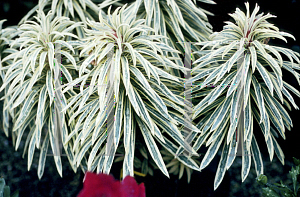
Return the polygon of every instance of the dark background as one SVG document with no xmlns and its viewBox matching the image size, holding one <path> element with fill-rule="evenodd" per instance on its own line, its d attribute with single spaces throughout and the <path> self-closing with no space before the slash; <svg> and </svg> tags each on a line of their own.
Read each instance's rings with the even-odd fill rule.
<svg viewBox="0 0 300 197">
<path fill-rule="evenodd" d="M 69 166 L 66 158 L 63 158 L 63 178 L 60 178 L 55 168 L 55 165 L 51 157 L 47 158 L 46 166 L 44 175 L 39 182 L 37 175 L 37 166 L 38 154 L 35 155 L 31 170 L 27 172 L 27 155 L 22 160 L 22 143 L 18 151 L 14 151 L 10 137 L 6 138 L 4 132 L 0 130 L 0 177 L 4 177 L 7 183 L 14 191 L 19 189 L 21 196 L 76 196 L 82 187 L 83 173 L 80 171 L 75 175 Z M 210 165 L 201 172 L 194 172 L 191 179 L 191 183 L 187 184 L 187 178 L 185 174 L 180 181 L 176 176 L 171 176 L 170 180 L 163 175 L 158 171 L 154 171 L 154 177 L 149 176 L 143 177 L 136 177 L 138 182 L 144 182 L 146 187 L 147 196 L 185 197 L 192 196 L 261 196 L 261 188 L 255 181 L 256 176 L 253 163 L 248 177 L 244 183 L 241 182 L 241 158 L 237 158 L 232 166 L 226 174 L 223 181 L 217 190 L 213 193 L 213 182 L 220 156 L 221 155 L 217 155 Z M 258 126 L 254 127 L 260 149 L 263 155 L 264 167 L 264 171 L 271 183 L 277 182 L 282 179 L 289 183 L 289 177 L 287 173 L 291 169 L 292 161 L 292 157 L 296 157 L 300 158 L 300 148 L 299 144 L 300 134 L 300 111 L 293 109 L 290 113 L 294 126 L 291 131 L 286 131 L 286 140 L 278 139 L 279 144 L 282 148 L 286 158 L 285 161 L 286 165 L 282 166 L 275 155 L 272 163 L 270 162 L 266 146 L 262 135 Z M 293 34 L 297 41 L 287 38 L 288 44 L 278 39 L 272 40 L 269 43 L 293 49 L 300 52 L 300 4 L 299 0 L 274 1 L 270 0 L 259 1 L 249 1 L 251 12 L 254 8 L 256 2 L 260 7 L 260 12 L 269 13 L 278 16 L 269 20 L 283 31 Z M 245 11 L 244 1 L 232 0 L 216 0 L 217 5 L 209 5 L 202 3 L 197 3 L 203 8 L 212 12 L 216 15 L 208 18 L 213 27 L 213 31 L 221 31 L 225 21 L 231 20 L 228 13 L 233 13 L 237 7 Z M 4 27 L 10 25 L 16 25 L 19 21 L 31 8 L 37 4 L 38 0 L 4 0 L 0 0 L 0 20 L 5 19 L 9 20 L 4 23 Z M 293 75 L 287 72 L 283 72 L 283 79 L 297 89 L 300 89 Z M 118 163 L 113 165 L 112 174 L 118 179 L 121 167 Z M 296 103 L 300 106 L 300 99 L 293 95 Z M 0 109 L 2 112 L 2 104 L 1 102 Z"/>
</svg>

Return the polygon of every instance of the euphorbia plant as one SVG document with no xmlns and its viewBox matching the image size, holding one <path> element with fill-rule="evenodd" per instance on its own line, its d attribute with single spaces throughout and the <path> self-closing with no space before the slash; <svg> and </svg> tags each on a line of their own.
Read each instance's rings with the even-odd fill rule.
<svg viewBox="0 0 300 197">
<path fill-rule="evenodd" d="M 225 172 L 231 165 L 234 160 L 237 149 L 236 136 L 238 101 L 243 94 L 245 125 L 244 139 L 245 154 L 243 158 L 242 181 L 246 178 L 250 169 L 251 157 L 249 153 L 253 154 L 257 175 L 263 173 L 263 163 L 253 130 L 254 118 L 261 125 L 271 160 L 275 152 L 280 160 L 284 164 L 284 155 L 276 140 L 277 132 L 284 138 L 285 127 L 291 129 L 292 121 L 282 104 L 290 108 L 289 101 L 296 108 L 298 108 L 288 90 L 300 96 L 296 89 L 282 80 L 282 67 L 292 73 L 299 82 L 299 54 L 289 49 L 270 45 L 267 41 L 271 38 L 295 37 L 287 33 L 280 32 L 278 28 L 266 21 L 273 15 L 257 14 L 259 10 L 257 5 L 251 15 L 248 3 L 246 3 L 247 14 L 238 9 L 232 16 L 235 22 L 228 22 L 223 31 L 213 33 L 207 17 L 210 13 L 199 7 L 191 0 L 174 1 L 138 0 L 117 8 L 123 3 L 107 0 L 98 5 L 89 0 L 50 0 L 41 2 L 22 19 L 18 28 L 5 28 L 0 35 L 1 75 L 3 82 L 0 91 L 4 90 L 4 132 L 9 135 L 8 120 L 12 116 L 13 127 L 11 132 L 15 147 L 18 148 L 27 127 L 30 129 L 25 142 L 24 153 L 28 152 L 28 169 L 30 168 L 35 149 L 41 149 L 37 175 L 42 178 L 49 142 L 53 153 L 55 151 L 56 133 L 53 124 L 61 124 L 61 139 L 64 150 L 74 171 L 79 167 L 84 171 L 93 171 L 109 173 L 113 163 L 115 152 L 125 154 L 117 160 L 123 159 L 123 177 L 134 176 L 136 149 L 140 149 L 142 157 L 136 160 L 142 162 L 142 171 L 153 173 L 153 169 L 148 170 L 148 162 L 160 169 L 165 175 L 169 177 L 168 166 L 171 173 L 182 175 L 185 168 L 190 182 L 192 170 L 201 170 L 209 164 L 223 143 L 223 150 L 215 181 L 215 189 L 220 184 Z M 185 67 L 180 55 L 184 55 L 184 42 L 200 42 L 194 45 L 194 57 L 198 58 L 192 71 L 194 78 L 187 80 L 182 77 L 191 70 Z M 184 95 L 185 84 L 196 81 L 203 84 L 193 88 L 194 118 L 197 126 L 192 122 L 186 123 L 186 99 Z M 53 76 L 59 66 L 62 76 L 61 87 L 56 87 Z M 199 149 L 205 143 L 209 147 L 199 168 Z M 62 176 L 62 166 L 59 154 L 54 156 L 58 171 Z M 208 83 L 225 85 L 211 89 L 202 89 Z M 61 91 L 61 101 L 54 100 L 57 91 Z M 58 120 L 54 112 L 59 109 L 63 119 Z M 57 53 L 63 55 L 62 60 L 54 58 Z M 281 54 L 286 55 L 289 61 L 282 60 Z M 201 0 L 207 3 L 215 3 L 209 0 Z M 114 121 L 110 122 L 110 115 L 114 116 Z M 225 84 L 231 84 L 227 91 Z"/>
<path fill-rule="evenodd" d="M 136 126 L 141 131 L 147 147 L 154 161 L 161 170 L 168 176 L 166 168 L 154 138 L 162 145 L 167 147 L 171 154 L 176 155 L 175 143 L 194 155 L 196 152 L 186 143 L 178 125 L 184 123 L 184 99 L 180 94 L 183 90 L 183 79 L 165 71 L 167 67 L 185 72 L 189 69 L 172 62 L 181 59 L 168 58 L 162 52 L 179 53 L 175 49 L 161 42 L 161 38 L 168 39 L 167 37 L 151 34 L 154 30 L 146 25 L 144 19 L 138 19 L 128 11 L 126 16 L 123 11 L 126 7 L 124 6 L 121 11 L 117 10 L 111 15 L 108 10 L 108 16 L 102 17 L 103 13 L 99 11 L 99 23 L 87 18 L 86 39 L 78 39 L 73 30 L 83 24 L 74 22 L 65 17 L 58 16 L 57 12 L 52 10 L 46 15 L 40 9 L 33 21 L 27 21 L 18 28 L 19 37 L 11 41 L 11 49 L 5 51 L 11 53 L 3 61 L 7 66 L 3 68 L 5 72 L 5 82 L 0 89 L 6 89 L 4 111 L 12 117 L 14 125 L 12 135 L 17 150 L 26 128 L 29 126 L 30 130 L 25 143 L 24 154 L 28 151 L 28 169 L 30 168 L 35 148 L 41 148 L 38 171 L 39 179 L 42 176 L 49 142 L 55 153 L 55 133 L 53 124 L 56 124 L 54 99 L 55 95 L 54 74 L 55 63 L 61 68 L 62 76 L 63 90 L 61 107 L 63 108 L 62 125 L 62 142 L 74 172 L 80 165 L 84 171 L 97 169 L 109 173 L 120 138 L 123 133 L 124 139 L 125 155 L 123 177 L 128 174 L 133 175 L 133 163 Z M 107 106 L 106 87 L 102 86 L 107 83 L 107 79 L 112 79 L 109 84 L 115 96 L 116 107 L 113 140 L 113 146 L 112 152 L 107 152 L 105 142 L 107 129 L 105 123 L 107 119 L 105 110 L 113 105 Z M 179 160 L 193 169 L 199 169 L 196 163 L 187 156 L 181 156 Z M 55 48 L 59 44 L 61 48 L 59 52 L 64 57 L 61 62 L 55 61 Z M 55 154 L 54 158 L 58 171 L 62 176 L 60 156 Z M 189 125 L 190 130 L 199 132 L 195 126 Z M 78 88 L 72 86 L 81 82 L 82 86 Z M 112 157 L 103 156 L 104 151 Z M 85 83 L 91 86 L 84 87 Z M 109 51 L 113 56 L 108 56 Z M 42 2 L 41 8 L 45 8 Z"/>
<path fill-rule="evenodd" d="M 19 27 L 19 37 L 12 42 L 11 46 L 15 50 L 10 50 L 10 55 L 6 56 L 3 60 L 8 66 L 5 67 L 5 78 L 0 90 L 6 89 L 4 99 L 4 111 L 5 119 L 9 118 L 5 116 L 11 115 L 14 124 L 12 132 L 16 150 L 18 149 L 25 130 L 29 125 L 31 131 L 27 136 L 23 156 L 28 151 L 28 169 L 30 169 L 35 149 L 42 147 L 38 170 L 38 176 L 42 177 L 49 141 L 54 152 L 55 147 L 55 135 L 53 123 L 55 114 L 54 101 L 55 94 L 54 89 L 54 53 L 55 55 L 54 45 L 58 43 L 62 46 L 60 52 L 63 55 L 76 67 L 75 59 L 70 53 L 74 52 L 72 45 L 66 42 L 65 38 L 69 36 L 77 38 L 75 34 L 69 33 L 76 27 L 82 24 L 71 21 L 66 17 L 57 17 L 53 18 L 53 13 L 50 11 L 46 16 L 43 12 L 39 11 L 36 18 L 37 22 L 29 21 Z M 67 67 L 61 64 L 61 71 L 70 82 L 72 78 Z M 59 155 L 54 156 L 58 172 L 62 175 L 62 167 Z M 63 94 L 61 106 L 65 106 L 67 101 Z M 67 135 L 67 130 L 64 126 L 63 137 Z M 43 131 L 44 124 L 47 130 L 46 135 Z M 70 146 L 66 145 L 66 152 L 69 152 Z M 70 160 L 72 155 L 67 154 Z"/>
<path fill-rule="evenodd" d="M 79 117 L 68 138 L 69 139 L 78 134 L 73 146 L 76 152 L 75 161 L 79 166 L 89 147 L 93 147 L 91 153 L 87 154 L 88 158 L 87 169 L 92 171 L 92 166 L 97 166 L 94 162 L 98 163 L 97 171 L 109 172 L 122 132 L 125 151 L 123 174 L 124 178 L 128 174 L 133 175 L 133 164 L 136 124 L 140 128 L 148 149 L 157 166 L 168 176 L 164 163 L 153 137 L 157 138 L 165 145 L 165 137 L 159 129 L 164 129 L 169 136 L 173 138 L 175 142 L 184 147 L 192 153 L 196 153 L 185 141 L 176 124 L 183 120 L 182 116 L 184 103 L 183 98 L 169 90 L 170 83 L 181 87 L 181 82 L 179 78 L 170 74 L 162 69 L 168 67 L 185 70 L 164 56 L 161 51 L 178 52 L 159 41 L 160 36 L 147 34 L 153 29 L 144 25 L 145 19 L 135 20 L 135 15 L 124 15 L 125 5 L 119 12 L 118 8 L 112 15 L 108 11 L 108 21 L 104 20 L 99 13 L 99 22 L 88 21 L 88 25 L 94 29 L 85 29 L 88 35 L 78 47 L 81 51 L 79 55 L 90 54 L 80 64 L 78 76 L 75 83 L 81 83 L 80 92 L 72 97 L 66 109 L 70 108 L 72 112 L 76 112 L 69 121 Z M 105 123 L 107 118 L 105 110 L 110 111 L 109 106 L 109 97 L 106 97 L 106 91 L 109 93 L 114 92 L 115 106 L 115 116 L 112 153 L 107 151 L 107 145 L 103 144 L 106 137 Z M 86 73 L 82 71 L 94 60 L 92 70 Z M 101 156 L 104 149 L 111 158 Z M 91 84 L 86 88 L 82 89 L 85 83 Z M 68 85 L 63 92 L 72 88 Z M 193 125 L 190 129 L 198 131 Z M 107 55 L 111 50 L 112 56 Z M 172 107 L 177 105 L 182 107 Z M 87 107 L 83 108 L 85 103 Z"/>
<path fill-rule="evenodd" d="M 5 76 L 5 72 L 3 66 L 7 66 L 7 64 L 11 64 L 11 61 L 6 63 L 2 62 L 2 59 L 6 57 L 5 56 L 15 50 L 9 49 L 9 45 L 12 39 L 18 34 L 17 27 L 15 26 L 2 29 L 2 27 L 3 23 L 7 20 L 1 20 L 0 23 L 0 67 L 1 84 L 2 86 Z M 9 117 L 8 111 L 3 111 L 3 129 L 7 137 L 9 134 L 9 120 L 8 115 Z"/>
<path fill-rule="evenodd" d="M 263 164 L 260 151 L 253 130 L 253 123 L 255 119 L 258 123 L 265 138 L 271 161 L 275 152 L 280 161 L 284 164 L 284 155 L 275 137 L 278 137 L 278 132 L 285 140 L 285 126 L 289 129 L 293 126 L 292 121 L 282 104 L 284 104 L 289 108 L 288 100 L 297 110 L 298 108 L 289 92 L 290 91 L 300 97 L 300 92 L 287 83 L 282 80 L 282 68 L 292 73 L 299 83 L 299 75 L 294 69 L 300 70 L 299 53 L 286 48 L 274 46 L 267 43 L 270 38 L 278 38 L 286 41 L 284 37 L 290 37 L 295 39 L 292 35 L 281 31 L 275 26 L 266 20 L 276 16 L 270 15 L 257 14 L 259 10 L 258 5 L 250 15 L 249 4 L 245 3 L 247 10 L 246 14 L 237 8 L 235 13 L 229 15 L 236 21 L 234 22 L 227 22 L 222 31 L 211 34 L 211 41 L 198 43 L 203 46 L 201 51 L 194 52 L 203 54 L 201 58 L 194 62 L 195 66 L 192 71 L 195 76 L 189 81 L 197 81 L 201 84 L 192 90 L 202 98 L 194 108 L 195 113 L 192 118 L 202 117 L 198 123 L 198 127 L 202 132 L 199 141 L 206 144 L 209 148 L 201 164 L 200 169 L 205 168 L 211 161 L 223 143 L 223 150 L 215 179 L 215 189 L 219 185 L 226 171 L 231 165 L 235 158 L 237 150 L 236 139 L 236 130 L 240 113 L 236 113 L 242 109 L 237 105 L 240 97 L 244 103 L 244 142 L 243 140 L 244 152 L 242 166 L 242 182 L 247 177 L 251 163 L 251 153 L 252 153 L 257 175 L 263 174 Z M 202 91 L 208 83 L 217 84 L 215 88 Z M 284 61 L 281 54 L 286 55 L 290 61 Z M 227 89 L 228 83 L 231 86 Z"/>
</svg>

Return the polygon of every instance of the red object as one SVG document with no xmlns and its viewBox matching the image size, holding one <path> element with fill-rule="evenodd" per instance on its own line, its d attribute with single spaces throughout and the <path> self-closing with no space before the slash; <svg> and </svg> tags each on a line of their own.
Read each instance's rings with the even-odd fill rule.
<svg viewBox="0 0 300 197">
<path fill-rule="evenodd" d="M 142 182 L 139 186 L 136 182 L 134 178 L 130 176 L 126 176 L 124 180 L 120 183 L 117 179 L 116 181 L 113 176 L 105 174 L 97 174 L 89 172 L 87 172 L 85 176 L 84 184 L 83 188 L 77 197 L 145 197 L 145 188 L 143 183 Z"/>
<path fill-rule="evenodd" d="M 136 182 L 134 178 L 130 176 L 126 176 L 124 180 L 121 183 L 121 188 L 120 190 L 123 197 L 145 197 L 145 190 L 144 183 L 141 183 L 139 186 Z"/>
</svg>

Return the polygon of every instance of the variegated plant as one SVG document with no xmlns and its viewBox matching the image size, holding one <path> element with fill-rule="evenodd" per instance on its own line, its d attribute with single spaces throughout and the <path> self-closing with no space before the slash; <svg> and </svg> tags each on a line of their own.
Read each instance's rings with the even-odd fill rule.
<svg viewBox="0 0 300 197">
<path fill-rule="evenodd" d="M 7 20 L 1 20 L 0 23 L 0 68 L 0 72 L 1 80 L 0 85 L 2 85 L 4 81 L 5 77 L 5 69 L 6 71 L 5 65 L 6 67 L 9 63 L 10 65 L 12 61 L 2 62 L 2 59 L 6 57 L 8 53 L 13 53 L 14 51 L 13 49 L 9 49 L 9 45 L 12 41 L 18 34 L 17 27 L 15 26 L 11 27 L 7 27 L 3 29 L 2 28 L 3 23 Z M 2 121 L 3 130 L 6 136 L 10 135 L 9 134 L 9 122 L 8 113 L 5 109 L 4 111 L 0 113 L 3 113 L 3 123 Z"/>
<path fill-rule="evenodd" d="M 198 157 L 200 156 L 190 157 L 188 161 L 184 155 L 176 155 L 176 152 L 179 148 L 174 145 L 170 142 L 165 143 L 173 146 L 169 149 L 163 148 L 159 150 L 165 163 L 167 169 L 169 168 L 168 172 L 174 175 L 178 175 L 178 178 L 181 179 L 185 171 L 187 173 L 187 179 L 188 183 L 190 183 L 193 170 L 199 171 L 200 162 Z M 148 175 L 154 176 L 154 171 L 158 168 L 151 158 L 149 153 L 147 152 L 147 148 L 139 141 L 137 141 L 135 146 L 139 147 L 138 152 L 134 158 L 133 165 L 134 169 L 139 169 L 139 172 L 135 171 L 134 172 L 135 175 L 144 176 Z M 125 156 L 124 151 L 123 144 L 120 144 L 120 148 L 119 146 L 117 152 L 118 153 Z M 124 161 L 124 156 L 117 156 L 114 162 Z M 121 173 L 123 170 L 121 168 Z"/>
<path fill-rule="evenodd" d="M 247 10 L 246 14 L 237 8 L 234 14 L 229 14 L 236 22 L 227 22 L 223 30 L 212 35 L 210 41 L 198 43 L 203 46 L 201 51 L 194 52 L 203 56 L 193 63 L 197 65 L 191 70 L 194 76 L 189 82 L 196 81 L 198 85 L 193 88 L 193 98 L 201 98 L 194 108 L 193 120 L 202 117 L 198 123 L 198 127 L 202 132 L 200 137 L 204 143 L 209 147 L 200 166 L 201 169 L 205 168 L 211 161 L 218 151 L 220 146 L 223 144 L 223 149 L 215 179 L 214 187 L 216 189 L 222 180 L 226 170 L 230 167 L 235 158 L 235 154 L 237 151 L 236 139 L 237 135 L 236 130 L 240 116 L 241 106 L 239 106 L 239 97 L 244 104 L 244 135 L 243 145 L 244 147 L 244 155 L 242 158 L 242 182 L 247 177 L 251 163 L 251 157 L 250 153 L 253 154 L 253 159 L 257 174 L 258 175 L 263 173 L 263 164 L 260 151 L 253 130 L 253 123 L 255 119 L 258 122 L 264 135 L 271 161 L 275 152 L 280 161 L 284 164 L 284 155 L 279 145 L 276 140 L 278 133 L 285 139 L 285 127 L 290 130 L 293 125 L 291 119 L 282 104 L 290 109 L 289 101 L 297 110 L 298 108 L 289 91 L 300 97 L 299 91 L 287 83 L 282 80 L 282 68 L 292 73 L 299 82 L 299 74 L 294 70 L 300 70 L 300 65 L 299 54 L 289 49 L 271 45 L 267 43 L 270 38 L 277 38 L 287 41 L 283 36 L 294 38 L 292 35 L 282 32 L 276 27 L 266 20 L 275 16 L 268 14 L 258 14 L 259 8 L 257 5 L 250 16 L 249 5 L 250 4 L 246 3 Z M 217 87 L 214 88 L 205 88 L 210 83 Z M 284 54 L 290 61 L 285 61 L 281 55 Z"/>
<path fill-rule="evenodd" d="M 21 20 L 19 24 L 21 24 L 30 19 L 33 17 L 37 10 L 42 10 L 46 13 L 50 11 L 51 9 L 54 13 L 54 16 L 58 16 L 58 17 L 62 16 L 70 18 L 73 21 L 78 22 L 82 22 L 86 27 L 86 17 L 90 20 L 94 20 L 94 18 L 97 18 L 99 11 L 102 13 L 103 17 L 106 17 L 106 15 L 102 9 L 107 7 L 108 6 L 113 4 L 116 3 L 116 0 L 103 0 L 99 6 L 98 6 L 91 0 L 39 0 L 39 3 L 24 16 Z M 79 38 L 83 38 L 85 36 L 83 28 L 83 26 L 79 26 L 77 27 L 76 28 L 76 34 L 77 34 Z"/>
<path fill-rule="evenodd" d="M 146 19 L 146 24 L 154 29 L 156 34 L 158 34 L 170 37 L 175 37 L 175 39 L 171 39 L 171 41 L 176 42 L 203 41 L 207 40 L 209 36 L 212 32 L 212 27 L 208 21 L 207 15 L 213 15 L 213 14 L 201 8 L 196 5 L 196 1 L 186 0 L 181 1 L 171 0 L 164 1 L 152 0 L 138 0 L 129 6 L 127 13 L 136 13 L 139 15 L 136 17 Z M 199 0 L 202 2 L 212 4 L 216 4 L 211 0 Z"/>
<path fill-rule="evenodd" d="M 111 15 L 109 5 L 123 5 L 122 1 L 112 0 L 40 0 L 38 5 L 29 12 L 20 22 L 20 26 L 0 30 L 0 73 L 3 83 L 0 89 L 4 94 L 3 126 L 5 134 L 9 135 L 9 117 L 12 117 L 13 127 L 11 132 L 14 144 L 17 150 L 24 135 L 26 139 L 23 156 L 28 152 L 28 169 L 30 168 L 35 149 L 41 149 L 38 170 L 39 179 L 43 174 L 49 142 L 53 153 L 55 153 L 55 133 L 54 124 L 60 124 L 53 112 L 62 108 L 62 125 L 61 138 L 64 150 L 74 171 L 79 167 L 84 171 L 88 170 L 109 173 L 114 160 L 114 153 L 125 153 L 114 161 L 123 160 L 123 177 L 135 174 L 134 168 L 141 168 L 142 173 L 153 174 L 153 169 L 159 168 L 167 177 L 170 173 L 179 174 L 180 179 L 186 169 L 189 181 L 193 170 L 201 170 L 209 164 L 223 143 L 223 149 L 214 184 L 215 190 L 234 160 L 237 149 L 236 141 L 238 124 L 236 120 L 240 118 L 240 101 L 245 104 L 243 113 L 245 129 L 244 136 L 244 151 L 242 170 L 243 182 L 249 173 L 252 152 L 257 175 L 263 173 L 263 162 L 253 131 L 253 119 L 258 122 L 263 132 L 271 160 L 275 152 L 281 162 L 284 163 L 284 155 L 276 140 L 278 133 L 285 139 L 285 126 L 288 130 L 293 126 L 292 121 L 282 104 L 291 110 L 290 103 L 298 109 L 288 89 L 299 97 L 300 92 L 282 80 L 282 68 L 292 73 L 299 82 L 299 54 L 291 50 L 267 44 L 270 38 L 278 38 L 286 41 L 284 36 L 294 38 L 266 21 L 271 15 L 257 14 L 260 8 L 256 6 L 251 16 L 246 2 L 246 14 L 238 9 L 231 15 L 236 23 L 228 22 L 223 31 L 211 35 L 212 29 L 206 17 L 212 14 L 197 6 L 195 0 L 169 0 L 165 1 L 151 0 L 139 0 L 131 2 L 129 6 L 117 7 Z M 186 80 L 181 77 L 188 71 L 179 55 L 183 54 L 185 49 L 184 42 L 194 42 L 199 41 L 199 45 L 194 45 L 195 52 L 192 59 L 198 58 L 192 71 L 195 76 L 187 82 L 197 82 L 202 84 L 193 88 L 194 115 L 193 120 L 198 123 L 196 128 L 193 122 L 186 124 L 186 101 L 184 97 Z M 204 143 L 209 147 L 199 168 L 197 153 Z M 59 66 L 63 75 L 62 80 L 62 89 L 55 87 L 54 78 Z M 53 155 L 58 172 L 62 176 L 62 165 L 59 155 Z M 62 103 L 54 103 L 57 92 L 61 92 Z M 208 83 L 221 84 L 215 88 L 204 88 Z M 53 57 L 60 53 L 63 57 L 59 63 Z M 199 0 L 205 3 L 215 3 L 210 0 Z M 134 154 L 138 148 L 141 154 Z M 284 61 L 283 53 L 289 61 Z M 56 45 L 61 50 L 55 51 Z M 231 84 L 227 90 L 227 84 Z M 81 84 L 80 88 L 75 86 Z"/>
<path fill-rule="evenodd" d="M 122 133 L 125 150 L 125 155 L 123 165 L 123 177 L 129 174 L 133 177 L 133 164 L 135 141 L 142 139 L 136 137 L 137 132 L 141 132 L 150 154 L 157 165 L 164 174 L 168 176 L 167 170 L 154 138 L 164 146 L 172 146 L 172 142 L 183 147 L 191 153 L 197 154 L 186 142 L 176 125 L 184 123 L 183 115 L 184 99 L 178 93 L 170 91 L 169 86 L 184 86 L 180 79 L 164 71 L 163 67 L 170 67 L 184 71 L 188 69 L 179 66 L 164 56 L 162 51 L 178 52 L 176 50 L 160 42 L 161 36 L 148 34 L 153 29 L 145 24 L 145 19 L 135 20 L 135 14 L 128 17 L 123 16 L 124 7 L 115 10 L 112 15 L 108 10 L 108 20 L 104 20 L 99 13 L 99 22 L 88 21 L 88 25 L 93 29 L 86 29 L 87 36 L 79 46 L 81 56 L 88 55 L 78 64 L 79 76 L 72 82 L 81 85 L 77 90 L 76 94 L 70 98 L 64 110 L 70 108 L 69 123 L 72 131 L 65 142 L 73 144 L 75 156 L 74 162 L 79 166 L 80 164 L 89 171 L 97 168 L 97 172 L 109 173 Z M 109 121 L 107 116 L 113 108 L 115 101 L 114 123 L 115 128 L 112 132 L 104 122 Z M 198 166 L 192 166 L 190 160 L 187 156 L 183 156 L 186 164 L 198 170 Z M 72 87 L 65 85 L 63 92 L 67 91 Z M 196 127 L 191 125 L 190 130 L 199 131 Z M 90 64 L 94 65 L 91 70 L 86 67 Z M 114 93 L 114 100 L 109 100 Z M 167 136 L 173 140 L 169 143 Z M 161 134 L 163 129 L 167 135 Z M 108 143 L 104 143 L 106 136 Z M 171 153 L 176 155 L 176 150 Z"/>
<path fill-rule="evenodd" d="M 191 180 L 191 176 L 193 172 L 193 168 L 191 168 L 187 165 L 186 165 L 180 160 L 176 157 L 173 156 L 175 155 L 170 154 L 170 152 L 165 149 L 160 152 L 165 156 L 163 156 L 164 162 L 165 160 L 167 164 L 166 167 L 169 168 L 169 173 L 176 175 L 178 175 L 178 179 L 181 179 L 183 175 L 184 171 L 186 171 L 187 177 L 187 181 L 189 184 Z M 200 166 L 200 162 L 198 161 L 198 157 L 194 157 L 196 158 L 191 158 L 191 162 L 192 161 L 196 163 L 196 165 Z"/>
<path fill-rule="evenodd" d="M 154 170 L 158 168 L 154 161 L 151 158 L 151 156 L 147 150 L 147 148 L 143 141 L 138 141 L 138 139 L 135 143 L 135 146 L 139 148 L 137 150 L 136 148 L 134 159 L 132 164 L 134 169 L 134 175 L 145 176 L 149 174 L 149 175 L 154 176 Z M 122 139 L 120 139 L 121 143 L 119 143 L 119 148 L 118 146 L 117 152 L 118 156 L 115 157 L 114 162 L 114 163 L 122 161 L 124 161 L 125 155 L 124 143 L 122 143 Z M 123 168 L 121 168 L 120 172 L 121 170 L 120 176 L 123 177 Z M 164 163 L 166 161 L 163 156 Z"/>
<path fill-rule="evenodd" d="M 162 42 L 178 50 L 183 54 L 185 49 L 185 45 L 184 42 L 193 42 L 208 41 L 209 36 L 212 32 L 212 27 L 208 20 L 207 15 L 213 15 L 213 14 L 198 6 L 197 7 L 196 1 L 186 0 L 179 1 L 175 0 L 170 0 L 164 1 L 160 0 L 137 0 L 130 4 L 125 13 L 127 15 L 131 15 L 137 13 L 137 19 L 146 19 L 146 24 L 154 29 L 154 32 L 150 32 L 153 34 L 162 35 L 168 37 L 169 39 L 161 38 Z M 183 67 L 183 62 L 179 58 L 179 54 L 163 51 L 164 55 L 171 58 L 174 57 L 179 59 L 174 62 Z M 167 71 L 179 77 L 180 77 L 179 70 L 169 69 Z M 215 2 L 211 0 L 197 0 L 209 4 L 215 4 Z"/>
<path fill-rule="evenodd" d="M 54 138 L 55 133 L 53 128 L 54 120 L 54 76 L 55 60 L 54 56 L 55 52 L 55 45 L 59 45 L 60 49 L 59 53 L 63 55 L 63 62 L 60 66 L 65 79 L 72 82 L 72 77 L 68 70 L 76 65 L 74 58 L 70 53 L 74 50 L 71 44 L 65 41 L 68 36 L 77 37 L 69 32 L 81 24 L 70 21 L 67 17 L 53 17 L 51 10 L 46 16 L 43 11 L 38 11 L 38 17 L 35 17 L 36 21 L 28 21 L 18 28 L 19 33 L 19 37 L 10 44 L 11 48 L 5 51 L 11 53 L 1 61 L 7 65 L 3 68 L 5 72 L 4 82 L 0 89 L 1 92 L 5 88 L 4 105 L 4 119 L 9 120 L 8 116 L 11 116 L 13 124 L 12 135 L 16 150 L 18 149 L 26 128 L 30 128 L 29 133 L 25 134 L 26 138 L 23 157 L 26 152 L 28 152 L 28 169 L 30 169 L 35 149 L 41 149 L 40 158 L 38 169 L 38 176 L 42 177 L 49 140 L 54 154 Z M 60 156 L 54 156 L 57 169 L 60 175 L 62 175 L 62 169 Z M 66 98 L 62 94 L 62 105 L 66 106 Z M 63 137 L 67 135 L 67 129 L 63 126 Z M 67 153 L 70 147 L 67 145 L 64 147 Z M 72 155 L 67 154 L 70 160 Z"/>
<path fill-rule="evenodd" d="M 38 4 L 24 16 L 20 22 L 21 24 L 26 21 L 35 14 L 37 10 L 43 10 L 48 11 L 50 10 L 55 11 L 56 16 L 63 16 L 70 17 L 74 18 L 76 14 L 82 22 L 86 21 L 86 17 L 88 17 L 91 19 L 93 18 L 87 9 L 91 9 L 94 13 L 98 13 L 100 8 L 96 5 L 90 0 L 40 0 Z"/>
<path fill-rule="evenodd" d="M 1 61 L 7 54 L 9 49 L 5 51 L 8 47 L 8 46 L 12 40 L 18 33 L 17 28 L 16 26 L 8 27 L 7 27 L 3 29 L 2 26 L 5 21 L 6 21 L 5 19 L 0 21 L 0 74 L 2 82 L 3 82 L 5 73 L 4 72 L 2 69 L 2 61 Z"/>
</svg>

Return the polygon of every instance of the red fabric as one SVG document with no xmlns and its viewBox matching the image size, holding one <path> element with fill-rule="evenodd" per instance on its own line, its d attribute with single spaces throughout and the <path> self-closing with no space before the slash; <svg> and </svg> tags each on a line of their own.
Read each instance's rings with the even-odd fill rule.
<svg viewBox="0 0 300 197">
<path fill-rule="evenodd" d="M 77 197 L 145 197 L 145 188 L 143 183 L 142 182 L 139 186 L 133 177 L 129 176 L 125 177 L 125 179 L 121 182 L 118 181 L 113 178 L 113 176 L 105 174 L 96 174 L 89 172 L 87 172 L 85 176 L 84 184 L 83 188 Z"/>
</svg>

